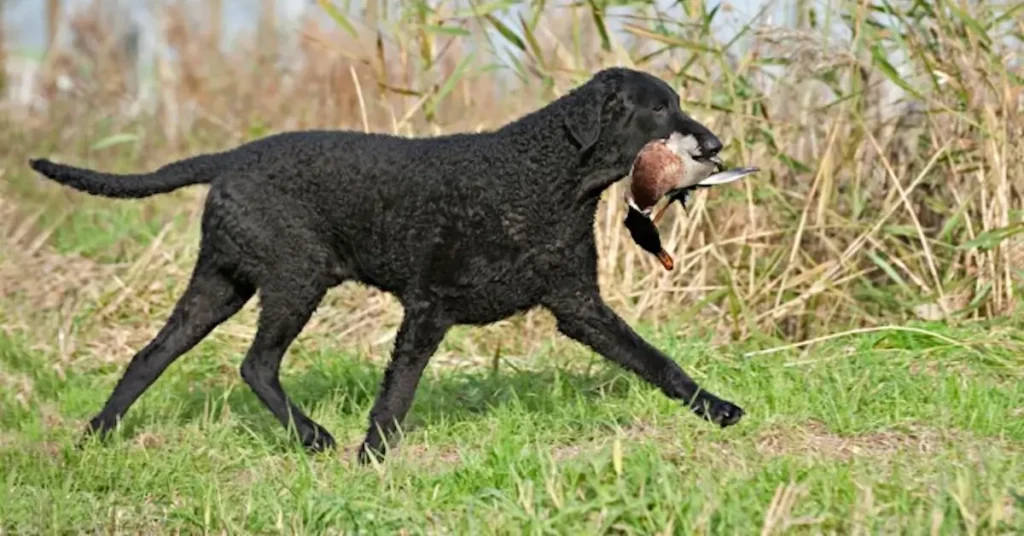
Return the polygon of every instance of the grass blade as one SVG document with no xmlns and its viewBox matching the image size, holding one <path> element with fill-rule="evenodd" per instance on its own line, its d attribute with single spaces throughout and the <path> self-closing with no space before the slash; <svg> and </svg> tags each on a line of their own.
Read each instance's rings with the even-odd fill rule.
<svg viewBox="0 0 1024 536">
<path fill-rule="evenodd" d="M 491 14 L 482 15 L 508 42 L 521 51 L 527 52 L 526 46 L 522 38 L 521 38 L 510 28 Z"/>
<path fill-rule="evenodd" d="M 348 18 L 329 0 L 317 0 L 317 2 L 325 12 L 329 15 L 332 20 L 353 37 L 357 37 L 357 32 L 354 26 Z"/>
<path fill-rule="evenodd" d="M 139 135 L 128 133 L 121 133 L 108 136 L 101 139 L 91 146 L 90 149 L 94 151 L 103 149 L 122 144 L 134 142 L 139 139 Z"/>
<path fill-rule="evenodd" d="M 468 70 L 469 66 L 475 58 L 475 51 L 471 51 L 465 58 L 463 58 L 438 90 L 426 104 L 424 109 L 428 118 L 432 119 L 436 113 L 436 109 L 440 102 L 453 90 L 455 86 L 465 75 Z"/>
<path fill-rule="evenodd" d="M 602 8 L 598 6 L 595 0 L 587 0 L 595 26 L 600 36 L 602 50 L 607 52 L 611 51 L 611 42 L 604 18 L 604 12 Z"/>
</svg>

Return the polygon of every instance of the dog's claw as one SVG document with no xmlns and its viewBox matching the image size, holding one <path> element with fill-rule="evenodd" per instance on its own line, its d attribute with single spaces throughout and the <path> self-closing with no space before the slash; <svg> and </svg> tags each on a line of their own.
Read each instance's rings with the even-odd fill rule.
<svg viewBox="0 0 1024 536">
<path fill-rule="evenodd" d="M 383 452 L 381 452 L 369 446 L 365 443 L 360 445 L 357 454 L 357 460 L 360 465 L 367 465 L 371 463 L 371 459 L 379 462 L 383 460 L 384 456 Z"/>
<path fill-rule="evenodd" d="M 723 428 L 736 424 L 742 418 L 745 413 L 743 409 L 733 403 L 708 395 L 702 395 L 691 405 L 691 409 L 699 416 Z"/>
<path fill-rule="evenodd" d="M 319 428 L 314 431 L 313 436 L 304 438 L 302 442 L 303 446 L 311 453 L 318 453 L 334 449 L 336 445 L 335 439 L 325 429 Z"/>
<path fill-rule="evenodd" d="M 118 420 L 104 420 L 97 416 L 89 422 L 81 431 L 78 437 L 75 441 L 75 447 L 82 450 L 88 444 L 95 441 L 101 443 L 107 441 L 113 434 L 118 424 Z"/>
</svg>

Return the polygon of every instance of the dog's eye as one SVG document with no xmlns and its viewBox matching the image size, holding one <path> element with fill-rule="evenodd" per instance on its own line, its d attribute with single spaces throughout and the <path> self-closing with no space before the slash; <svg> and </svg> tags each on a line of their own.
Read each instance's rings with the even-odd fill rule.
<svg viewBox="0 0 1024 536">
<path fill-rule="evenodd" d="M 659 104 L 655 104 L 653 108 L 653 111 L 657 112 L 661 112 L 665 110 L 665 105 L 660 103 Z"/>
</svg>

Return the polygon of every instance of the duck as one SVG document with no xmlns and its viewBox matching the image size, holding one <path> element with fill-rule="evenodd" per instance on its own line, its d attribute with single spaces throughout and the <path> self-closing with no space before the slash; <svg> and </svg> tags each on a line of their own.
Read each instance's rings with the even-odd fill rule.
<svg viewBox="0 0 1024 536">
<path fill-rule="evenodd" d="M 643 249 L 656 256 L 666 270 L 672 270 L 675 262 L 662 246 L 656 225 L 672 203 L 677 201 L 685 209 L 689 195 L 695 188 L 727 183 L 759 170 L 755 166 L 725 170 L 721 159 L 716 156 L 699 160 L 692 158 L 698 148 L 695 137 L 674 133 L 667 138 L 654 140 L 645 145 L 636 156 L 629 172 L 624 197 L 627 207 L 627 214 L 624 224 L 629 231 L 633 240 Z M 655 206 L 666 196 L 669 201 L 653 219 L 651 215 Z"/>
<path fill-rule="evenodd" d="M 635 157 L 629 173 L 624 194 L 627 205 L 649 219 L 654 206 L 665 197 L 685 203 L 689 192 L 714 173 L 722 170 L 722 162 L 717 156 L 708 159 L 696 160 L 691 156 L 698 149 L 695 137 L 674 133 L 667 138 L 657 139 L 646 144 Z"/>
<path fill-rule="evenodd" d="M 674 133 L 667 138 L 657 139 L 646 144 L 637 155 L 632 164 L 624 191 L 624 199 L 627 205 L 627 214 L 624 223 L 634 242 L 647 252 L 657 257 L 666 270 L 671 271 L 675 261 L 662 245 L 656 223 L 664 212 L 659 213 L 656 219 L 652 220 L 651 215 L 654 208 L 664 197 L 669 196 L 669 204 L 676 199 L 684 206 L 690 192 L 696 183 L 710 175 L 719 165 L 712 161 L 707 164 L 688 158 L 692 150 L 696 149 L 696 140 L 692 137 L 685 137 L 678 133 Z"/>
</svg>

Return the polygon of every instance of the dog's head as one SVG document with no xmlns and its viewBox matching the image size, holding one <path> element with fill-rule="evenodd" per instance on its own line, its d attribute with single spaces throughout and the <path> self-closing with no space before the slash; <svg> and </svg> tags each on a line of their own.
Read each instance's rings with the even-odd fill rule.
<svg viewBox="0 0 1024 536">
<path fill-rule="evenodd" d="M 604 162 L 630 163 L 645 144 L 653 140 L 667 138 L 675 132 L 689 139 L 690 156 L 699 161 L 708 161 L 717 155 L 723 146 L 722 142 L 706 127 L 682 111 L 679 96 L 666 82 L 648 73 L 624 68 L 610 68 L 600 72 L 573 92 L 576 98 L 567 114 L 565 124 L 571 138 L 578 148 L 582 160 L 598 152 Z"/>
</svg>

